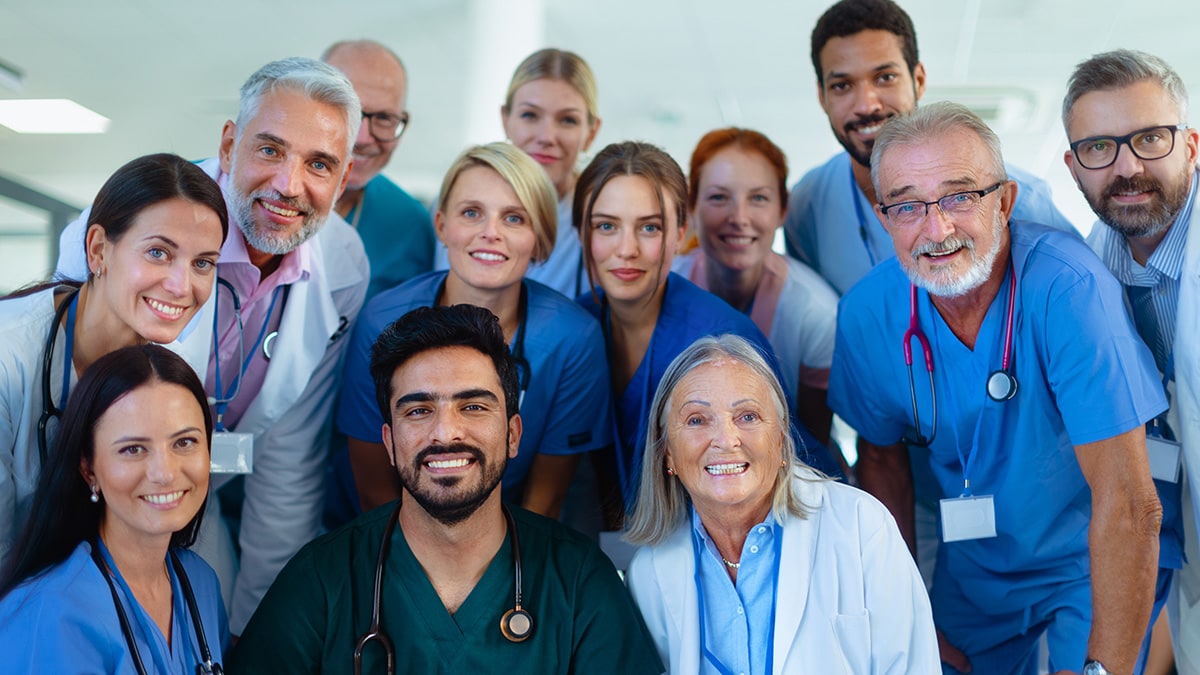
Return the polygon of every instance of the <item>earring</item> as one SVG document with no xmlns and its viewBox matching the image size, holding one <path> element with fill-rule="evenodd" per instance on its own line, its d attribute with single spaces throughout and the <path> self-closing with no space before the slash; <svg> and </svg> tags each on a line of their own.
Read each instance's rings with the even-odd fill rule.
<svg viewBox="0 0 1200 675">
<path fill-rule="evenodd" d="M 91 491 L 90 500 L 93 503 L 98 503 L 100 500 L 99 491 L 96 485 L 91 485 L 90 488 Z"/>
<path fill-rule="evenodd" d="M 671 476 L 675 476 L 676 472 L 672 467 L 668 466 L 666 470 L 667 475 Z"/>
</svg>

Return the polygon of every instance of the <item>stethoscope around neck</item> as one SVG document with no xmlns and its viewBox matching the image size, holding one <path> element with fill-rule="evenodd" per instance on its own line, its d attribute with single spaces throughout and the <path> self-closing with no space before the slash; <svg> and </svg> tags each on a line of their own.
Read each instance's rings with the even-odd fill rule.
<svg viewBox="0 0 1200 675">
<path fill-rule="evenodd" d="M 930 446 L 936 436 L 938 420 L 938 412 L 932 351 L 929 340 L 920 327 L 918 309 L 918 290 L 916 284 L 910 284 L 910 311 L 909 326 L 904 335 L 903 354 L 907 371 L 914 427 L 900 439 L 903 444 L 925 447 Z M 1000 369 L 993 371 L 986 380 L 986 394 L 992 401 L 1001 402 L 1010 400 L 1016 395 L 1019 383 L 1012 369 L 1012 350 L 1016 291 L 1017 281 L 1011 261 L 1009 266 L 1010 282 L 1005 321 L 1004 347 Z M 933 415 L 932 424 L 928 438 L 921 431 L 921 424 L 913 374 L 913 355 L 911 342 L 914 338 L 919 342 L 928 376 Z"/>
<path fill-rule="evenodd" d="M 381 627 L 381 601 L 383 578 L 387 554 L 395 527 L 400 515 L 402 500 L 394 509 L 388 521 L 381 539 L 374 574 L 371 621 L 369 629 L 356 640 L 353 655 L 353 672 L 357 675 L 362 674 L 362 656 L 367 645 L 373 641 L 379 642 L 386 653 L 386 674 L 394 675 L 396 658 L 394 644 Z M 519 539 L 515 522 L 507 506 L 501 503 L 501 510 L 506 522 L 511 540 L 511 546 L 514 563 L 514 606 L 503 614 L 499 622 L 501 632 L 508 641 L 516 643 L 523 642 L 532 635 L 533 618 L 530 612 L 523 607 L 522 568 Z"/>
<path fill-rule="evenodd" d="M 45 466 L 48 457 L 49 437 L 49 422 L 55 418 L 61 418 L 63 410 L 54 404 L 51 389 L 51 372 L 58 331 L 66 316 L 63 373 L 62 402 L 65 408 L 70 386 L 70 375 L 73 370 L 73 350 L 75 317 L 80 289 L 75 288 L 68 292 L 56 309 L 44 342 L 41 385 L 43 404 L 37 427 L 37 438 L 40 466 Z"/>
</svg>

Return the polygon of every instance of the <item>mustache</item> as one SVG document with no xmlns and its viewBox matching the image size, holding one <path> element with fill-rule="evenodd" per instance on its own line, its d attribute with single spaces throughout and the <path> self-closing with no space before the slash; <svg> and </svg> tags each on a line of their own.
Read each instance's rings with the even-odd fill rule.
<svg viewBox="0 0 1200 675">
<path fill-rule="evenodd" d="M 255 191 L 249 195 L 251 201 L 262 199 L 267 199 L 279 202 L 285 205 L 290 209 L 303 212 L 307 214 L 312 212 L 312 208 L 310 204 L 304 200 L 294 197 L 287 197 L 275 190 L 271 189 Z"/>
<path fill-rule="evenodd" d="M 939 242 L 930 242 L 922 245 L 913 250 L 911 254 L 913 260 L 916 262 L 921 255 L 930 254 L 938 254 L 947 253 L 964 248 L 973 253 L 975 246 L 974 241 L 968 238 L 952 235 Z"/>
<path fill-rule="evenodd" d="M 894 116 L 893 114 L 888 114 L 877 113 L 869 115 L 858 115 L 855 120 L 846 123 L 844 127 L 845 132 L 848 133 L 858 128 L 866 126 L 871 126 L 882 123 Z"/>
<path fill-rule="evenodd" d="M 1162 192 L 1162 184 L 1158 181 L 1151 177 L 1143 175 L 1131 177 L 1118 176 L 1106 187 L 1103 196 L 1106 200 L 1121 192 Z"/>
<path fill-rule="evenodd" d="M 453 443 L 451 444 L 432 444 L 419 451 L 413 461 L 414 466 L 418 468 L 425 463 L 429 457 L 444 454 L 468 454 L 478 463 L 482 465 L 486 462 L 484 454 L 482 450 L 475 446 L 463 443 Z"/>
</svg>

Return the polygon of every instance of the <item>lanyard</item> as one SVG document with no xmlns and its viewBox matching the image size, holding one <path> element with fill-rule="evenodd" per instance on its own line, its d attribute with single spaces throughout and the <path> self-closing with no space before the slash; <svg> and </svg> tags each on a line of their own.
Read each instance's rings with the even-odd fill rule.
<svg viewBox="0 0 1200 675">
<path fill-rule="evenodd" d="M 1165 419 L 1170 409 L 1170 392 L 1168 387 L 1170 382 L 1174 380 L 1174 351 L 1172 345 L 1172 349 L 1168 356 L 1165 370 L 1162 376 L 1162 382 L 1164 393 L 1168 398 L 1168 409 L 1152 420 L 1146 425 L 1146 433 L 1150 436 L 1158 438 L 1163 438 L 1166 425 Z"/>
<path fill-rule="evenodd" d="M 704 599 L 704 593 L 701 581 L 702 554 L 699 533 L 693 530 L 692 535 L 694 554 L 694 579 L 697 595 L 700 644 L 703 656 L 722 675 L 734 675 L 733 671 L 708 649 L 705 630 L 706 618 Z M 778 577 L 781 565 L 782 545 L 782 528 L 778 528 L 775 543 L 775 553 L 771 578 L 773 583 L 772 598 L 765 665 L 765 675 L 770 675 L 773 671 L 774 635 L 778 595 Z"/>
<path fill-rule="evenodd" d="M 868 257 L 871 267 L 876 266 L 877 262 L 872 249 L 868 228 L 868 224 L 861 204 L 862 196 L 857 184 L 853 171 L 853 165 L 850 164 L 849 178 L 851 199 L 854 205 L 859 228 L 859 233 Z"/>
<path fill-rule="evenodd" d="M 619 421 L 621 400 L 625 393 L 613 391 L 617 409 L 611 417 L 611 426 L 616 452 L 618 476 L 626 507 L 631 509 L 636 497 L 634 486 L 641 464 L 641 453 L 636 451 L 637 439 L 645 438 L 645 425 L 648 411 L 638 411 L 638 426 L 634 441 L 634 448 L 628 448 L 621 433 Z M 643 392 L 641 400 L 643 407 L 648 406 L 652 400 L 653 356 L 658 323 L 652 334 L 645 353 L 626 389 L 631 386 L 644 365 Z M 601 300 L 601 324 L 608 364 L 613 362 L 611 351 L 611 316 L 606 295 Z"/>
<path fill-rule="evenodd" d="M 234 301 L 234 309 L 239 330 L 239 359 L 241 363 L 240 370 L 227 389 L 223 389 L 220 365 L 218 325 L 219 327 L 219 303 L 214 304 L 213 343 L 214 377 L 217 397 L 214 402 L 217 418 L 215 431 L 225 431 L 223 416 L 229 405 L 238 395 L 242 380 L 256 352 L 266 336 L 276 303 L 281 293 L 287 286 L 280 285 L 275 288 L 261 328 L 255 343 L 249 350 L 245 350 L 244 331 L 240 311 L 240 301 L 235 290 L 230 283 L 218 278 L 223 285 L 228 286 Z"/>
</svg>

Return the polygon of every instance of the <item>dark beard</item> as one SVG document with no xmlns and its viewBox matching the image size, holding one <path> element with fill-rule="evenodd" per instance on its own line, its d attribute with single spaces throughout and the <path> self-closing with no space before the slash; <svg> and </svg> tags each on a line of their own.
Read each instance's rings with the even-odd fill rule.
<svg viewBox="0 0 1200 675">
<path fill-rule="evenodd" d="M 870 167 L 870 160 L 875 140 L 868 141 L 864 149 L 857 148 L 848 136 L 855 127 L 881 124 L 894 115 L 875 114 L 877 115 L 860 116 L 845 126 L 841 132 L 831 126 L 835 136 L 839 143 L 856 162 L 865 167 Z"/>
<path fill-rule="evenodd" d="M 419 452 L 410 466 L 403 467 L 397 462 L 397 472 L 404 489 L 424 511 L 444 525 L 453 526 L 469 518 L 493 493 L 502 479 L 507 463 L 507 453 L 498 466 L 491 466 L 479 448 L 460 443 L 448 445 L 431 445 Z M 430 455 L 460 453 L 470 454 L 481 470 L 479 480 L 476 485 L 448 495 L 440 494 L 438 490 L 426 490 L 421 471 L 423 464 Z M 453 488 L 466 479 L 460 476 L 448 476 L 439 478 L 432 478 L 431 482 L 442 488 Z"/>
<path fill-rule="evenodd" d="M 1101 221 L 1125 237 L 1147 237 L 1159 234 L 1172 224 L 1186 202 L 1191 183 L 1185 172 L 1177 184 L 1168 186 L 1149 176 L 1117 177 L 1107 186 L 1098 200 L 1085 193 L 1088 202 Z M 1159 197 L 1147 204 L 1128 206 L 1117 205 L 1111 201 L 1113 194 L 1125 191 L 1155 191 Z"/>
</svg>

